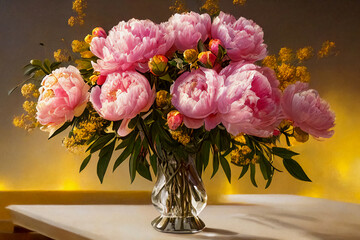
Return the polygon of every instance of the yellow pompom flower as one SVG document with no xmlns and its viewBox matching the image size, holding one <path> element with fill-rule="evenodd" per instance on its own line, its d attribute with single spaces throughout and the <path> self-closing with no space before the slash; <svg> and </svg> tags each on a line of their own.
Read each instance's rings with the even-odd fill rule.
<svg viewBox="0 0 360 240">
<path fill-rule="evenodd" d="M 301 48 L 297 50 L 296 55 L 297 59 L 301 62 L 302 61 L 308 60 L 313 57 L 314 53 L 312 52 L 314 51 L 312 47 L 310 46 L 306 46 L 308 47 Z"/>
<path fill-rule="evenodd" d="M 80 53 L 82 58 L 90 58 L 94 56 L 94 54 L 90 51 L 85 51 Z"/>
<path fill-rule="evenodd" d="M 285 47 L 284 47 L 279 50 L 279 60 L 284 63 L 288 63 L 292 61 L 293 59 L 293 54 L 292 49 Z"/>
<path fill-rule="evenodd" d="M 211 15 L 215 15 L 219 13 L 220 12 L 219 1 L 220 0 L 206 0 L 204 4 L 202 5 L 200 9 L 203 10 L 208 11 L 206 12 L 210 14 Z"/>
<path fill-rule="evenodd" d="M 184 145 L 188 144 L 190 141 L 190 136 L 187 134 L 181 131 L 182 130 L 172 131 L 171 130 L 169 131 L 173 139 Z"/>
<path fill-rule="evenodd" d="M 296 67 L 295 75 L 296 77 L 296 81 L 305 82 L 309 82 L 310 80 L 310 74 L 307 69 L 307 67 L 303 66 L 300 66 Z"/>
<path fill-rule="evenodd" d="M 175 13 L 181 13 L 188 12 L 188 10 L 185 5 L 184 1 L 179 0 L 175 0 L 174 4 L 168 8 Z"/>
<path fill-rule="evenodd" d="M 246 2 L 246 0 L 233 0 L 233 4 L 236 5 L 244 5 Z"/>
<path fill-rule="evenodd" d="M 263 59 L 262 64 L 267 67 L 272 68 L 270 69 L 276 70 L 278 66 L 277 61 L 277 59 L 275 55 L 271 55 L 267 56 Z"/>
<path fill-rule="evenodd" d="M 335 42 L 333 42 L 328 40 L 326 41 L 322 44 L 322 48 L 318 51 L 318 57 L 321 58 L 326 57 L 332 54 L 333 52 L 334 54 L 334 50 L 336 47 Z"/>
<path fill-rule="evenodd" d="M 32 96 L 36 98 L 39 96 L 39 92 L 35 85 L 32 83 L 27 83 L 29 84 L 24 84 L 21 89 L 21 91 L 22 95 L 26 98 L 30 98 Z"/>
<path fill-rule="evenodd" d="M 73 40 L 71 44 L 72 50 L 73 52 L 77 53 L 85 51 L 88 51 L 89 49 L 89 44 L 84 41 L 74 40 Z"/>
<path fill-rule="evenodd" d="M 23 109 L 30 115 L 31 115 L 35 116 L 36 112 L 36 107 L 37 103 L 33 101 L 25 101 L 23 104 Z"/>
<path fill-rule="evenodd" d="M 65 49 L 59 49 L 55 51 L 53 55 L 56 62 L 66 62 L 70 61 L 71 57 L 69 52 Z"/>
</svg>

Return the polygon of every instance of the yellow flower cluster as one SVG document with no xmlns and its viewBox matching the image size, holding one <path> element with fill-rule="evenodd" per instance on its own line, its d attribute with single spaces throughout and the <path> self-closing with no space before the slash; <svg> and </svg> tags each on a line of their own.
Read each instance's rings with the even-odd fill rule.
<svg viewBox="0 0 360 240">
<path fill-rule="evenodd" d="M 56 62 L 67 62 L 71 60 L 71 57 L 69 51 L 65 49 L 59 49 L 55 51 L 53 55 L 54 55 L 54 58 Z"/>
<path fill-rule="evenodd" d="M 190 137 L 189 135 L 185 133 L 180 130 L 172 131 L 171 130 L 169 131 L 173 139 L 184 145 L 188 144 L 190 141 Z"/>
<path fill-rule="evenodd" d="M 79 152 L 83 150 L 85 145 L 86 145 L 86 142 L 98 132 L 103 129 L 104 126 L 106 122 L 106 120 L 105 120 L 96 114 L 96 112 L 91 112 L 88 118 L 89 119 L 84 120 L 80 122 L 74 127 L 72 131 L 72 135 L 69 137 L 65 137 L 63 141 L 63 144 L 69 151 L 74 152 Z"/>
<path fill-rule="evenodd" d="M 259 158 L 256 154 L 252 155 L 249 153 L 251 153 L 251 149 L 245 145 L 234 150 L 230 153 L 231 157 L 231 162 L 236 165 L 240 165 L 242 166 L 250 164 L 250 163 L 255 164 L 259 159 Z"/>
<path fill-rule="evenodd" d="M 182 13 L 190 11 L 186 8 L 184 1 L 180 0 L 175 0 L 175 1 L 173 5 L 168 8 L 175 13 Z"/>
<path fill-rule="evenodd" d="M 28 131 L 30 131 L 34 129 L 35 128 L 39 127 L 40 125 L 37 121 L 35 117 L 35 115 L 23 114 L 20 116 L 15 116 L 13 120 L 13 125 L 16 127 L 22 128 Z"/>
<path fill-rule="evenodd" d="M 301 48 L 297 50 L 296 54 L 297 60 L 298 58 L 300 62 L 311 59 L 314 55 L 314 49 L 310 46 L 306 46 L 308 47 Z"/>
<path fill-rule="evenodd" d="M 264 58 L 262 62 L 263 65 L 270 68 L 274 70 L 280 83 L 279 87 L 282 91 L 288 86 L 298 81 L 303 82 L 310 82 L 310 74 L 308 71 L 306 66 L 300 65 L 303 61 L 310 59 L 313 55 L 313 50 L 311 47 L 307 47 L 301 48 L 296 51 L 296 56 L 294 56 L 292 49 L 285 47 L 280 49 L 278 57 L 274 55 L 270 55 Z"/>
<path fill-rule="evenodd" d="M 318 57 L 321 58 L 329 56 L 335 53 L 335 51 L 334 51 L 336 47 L 335 42 L 329 41 L 328 40 L 323 43 L 321 48 L 318 52 Z"/>
<path fill-rule="evenodd" d="M 21 92 L 24 97 L 27 98 L 33 97 L 38 98 L 40 94 L 38 90 L 34 84 L 32 83 L 28 83 L 30 84 L 24 84 L 21 89 Z"/>
<path fill-rule="evenodd" d="M 211 15 L 215 15 L 219 13 L 220 12 L 219 1 L 220 0 L 206 0 L 204 4 L 202 5 L 200 9 L 203 10 L 204 10 Z"/>
<path fill-rule="evenodd" d="M 68 20 L 68 25 L 72 27 L 76 24 L 83 25 L 84 23 L 84 17 L 86 16 L 85 12 L 84 12 L 87 7 L 87 1 L 85 0 L 74 0 L 73 3 L 72 8 L 77 14 L 77 16 L 71 16 Z"/>
<path fill-rule="evenodd" d="M 89 49 L 89 43 L 84 42 L 86 41 L 73 40 L 71 44 L 72 50 L 73 52 L 78 53 L 82 52 L 90 50 Z"/>
<path fill-rule="evenodd" d="M 246 2 L 246 0 L 233 0 L 233 4 L 236 5 L 244 5 Z"/>
<path fill-rule="evenodd" d="M 156 97 L 156 106 L 160 108 L 163 108 L 171 104 L 171 98 L 169 92 L 168 92 L 164 90 L 161 90 L 157 92 Z"/>
</svg>

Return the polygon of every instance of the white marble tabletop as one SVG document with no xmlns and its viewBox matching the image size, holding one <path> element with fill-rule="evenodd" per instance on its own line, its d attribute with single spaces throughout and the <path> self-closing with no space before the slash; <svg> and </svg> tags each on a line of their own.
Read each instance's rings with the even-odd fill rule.
<svg viewBox="0 0 360 240">
<path fill-rule="evenodd" d="M 317 240 L 321 239 L 332 240 L 351 240 L 360 239 L 360 205 L 313 198 L 302 197 L 290 195 L 228 195 L 223 199 L 229 205 L 213 205 L 207 206 L 200 216 L 207 226 L 203 232 L 196 234 L 166 234 L 155 231 L 149 223 L 159 214 L 151 205 L 13 205 L 9 206 L 14 224 L 27 228 L 54 239 L 67 240 L 79 239 L 110 240 L 122 239 L 127 240 L 172 240 L 193 239 L 206 240 L 215 239 L 238 240 L 271 240 L 275 239 L 298 240 Z"/>
</svg>

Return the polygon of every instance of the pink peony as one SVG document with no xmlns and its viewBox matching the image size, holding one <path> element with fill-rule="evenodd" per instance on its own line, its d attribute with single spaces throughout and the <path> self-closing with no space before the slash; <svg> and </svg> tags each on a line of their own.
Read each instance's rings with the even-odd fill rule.
<svg viewBox="0 0 360 240">
<path fill-rule="evenodd" d="M 175 35 L 175 39 L 174 44 L 177 49 L 183 51 L 187 49 L 192 49 L 197 48 L 197 44 L 200 39 L 204 42 L 208 38 L 210 37 L 211 23 L 211 17 L 207 14 L 200 14 L 193 12 L 181 14 L 174 14 L 168 21 Z"/>
<path fill-rule="evenodd" d="M 117 71 L 134 70 L 138 70 L 145 73 L 148 69 L 147 63 L 149 59 L 158 54 L 164 54 L 172 47 L 174 39 L 172 31 L 168 31 L 168 25 L 163 23 L 163 24 L 158 25 L 149 20 L 140 20 L 132 19 L 127 22 L 122 21 L 117 26 L 113 27 L 106 38 L 98 37 L 93 38 L 90 48 L 93 54 L 100 58 L 96 63 L 93 63 L 94 70 L 100 72 L 103 76 Z"/>
<path fill-rule="evenodd" d="M 291 85 L 286 88 L 283 94 L 281 105 L 284 113 L 286 117 L 294 122 L 294 126 L 300 128 L 304 131 L 316 137 L 328 138 L 333 135 L 334 131 L 329 129 L 334 128 L 335 115 L 330 109 L 329 104 L 325 100 L 321 99 L 317 91 L 312 89 L 308 89 L 308 84 L 299 82 Z"/>
<path fill-rule="evenodd" d="M 217 101 L 218 91 L 223 84 L 223 78 L 217 74 L 213 69 L 198 69 L 191 72 L 185 72 L 178 78 L 170 88 L 170 92 L 172 95 L 172 103 L 179 112 L 184 115 L 183 122 L 189 128 L 200 128 L 205 123 L 205 129 L 210 130 L 220 123 L 220 119 L 218 117 Z"/>
<path fill-rule="evenodd" d="M 263 42 L 263 36 L 264 34 L 261 27 L 256 24 L 251 20 L 248 20 L 242 17 L 240 17 L 237 21 L 234 16 L 220 12 L 219 16 L 215 18 L 212 24 L 211 31 L 212 38 L 218 39 L 222 42 L 222 46 L 227 50 L 227 53 L 231 60 L 235 61 L 239 61 L 244 60 L 254 62 L 263 59 L 266 55 L 267 52 L 266 47 L 267 47 Z"/>
<path fill-rule="evenodd" d="M 223 46 L 222 45 L 222 44 L 220 40 L 218 39 L 211 39 L 209 43 L 209 50 L 214 54 L 217 56 L 219 51 L 219 45 Z"/>
<path fill-rule="evenodd" d="M 232 63 L 219 73 L 225 77 L 224 84 L 219 100 L 218 107 L 221 114 L 221 120 L 227 131 L 233 135 L 237 135 L 243 133 L 260 137 L 268 137 L 272 135 L 280 120 L 279 116 L 281 112 L 280 103 L 280 91 L 277 87 L 279 83 L 275 76 L 275 74 L 270 68 L 262 68 L 253 64 L 241 62 L 237 63 Z"/>
<path fill-rule="evenodd" d="M 88 101 L 90 87 L 84 81 L 78 69 L 72 66 L 55 70 L 49 75 L 45 76 L 41 84 L 42 85 L 39 90 L 40 94 L 37 106 L 37 115 L 36 117 L 40 124 L 48 126 L 51 130 L 55 127 L 73 119 L 74 116 L 80 116 L 84 110 Z"/>
<path fill-rule="evenodd" d="M 153 91 L 147 79 L 142 75 L 134 71 L 126 71 L 128 72 L 115 73 L 109 74 L 105 82 L 101 87 L 97 86 L 92 89 L 90 99 L 96 111 L 105 119 L 113 121 L 123 120 L 118 132 L 119 136 L 126 136 L 131 130 L 127 127 L 129 122 L 129 121 L 141 112 L 147 112 L 155 100 L 155 91 Z"/>
</svg>

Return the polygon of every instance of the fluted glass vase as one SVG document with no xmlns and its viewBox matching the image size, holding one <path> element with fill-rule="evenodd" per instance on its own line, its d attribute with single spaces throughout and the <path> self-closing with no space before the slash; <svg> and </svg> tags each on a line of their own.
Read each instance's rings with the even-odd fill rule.
<svg viewBox="0 0 360 240">
<path fill-rule="evenodd" d="M 157 181 L 152 193 L 152 202 L 153 204 L 161 214 L 161 215 L 152 221 L 152 226 L 157 230 L 162 232 L 179 233 L 195 233 L 205 229 L 205 224 L 197 215 L 206 207 L 207 197 L 202 181 L 197 172 L 194 163 L 194 158 L 190 155 L 185 159 L 178 159 L 170 153 L 166 157 L 166 161 L 158 161 L 158 166 Z"/>
</svg>

